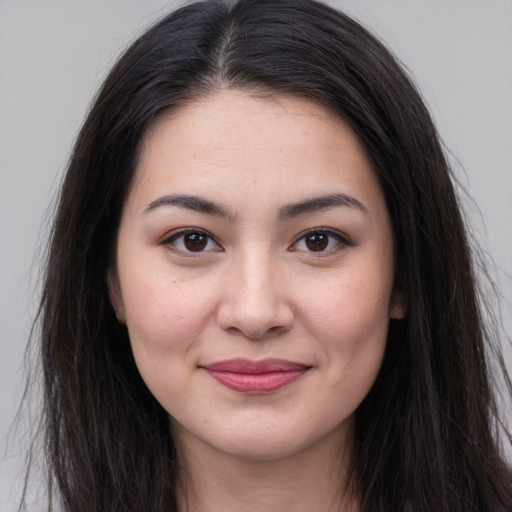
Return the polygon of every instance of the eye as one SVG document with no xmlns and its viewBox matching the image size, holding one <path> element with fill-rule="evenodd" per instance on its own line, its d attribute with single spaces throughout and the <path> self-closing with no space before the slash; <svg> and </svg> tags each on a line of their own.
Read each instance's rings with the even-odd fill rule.
<svg viewBox="0 0 512 512">
<path fill-rule="evenodd" d="M 341 246 L 352 245 L 340 234 L 331 230 L 321 229 L 316 229 L 308 232 L 301 237 L 292 245 L 291 250 L 296 250 L 315 253 L 329 252 L 335 250 Z"/>
<path fill-rule="evenodd" d="M 209 234 L 201 230 L 183 230 L 176 233 L 174 233 L 163 241 L 163 245 L 171 246 L 176 250 L 187 253 L 197 253 L 222 250 L 219 246 L 212 238 Z"/>
</svg>

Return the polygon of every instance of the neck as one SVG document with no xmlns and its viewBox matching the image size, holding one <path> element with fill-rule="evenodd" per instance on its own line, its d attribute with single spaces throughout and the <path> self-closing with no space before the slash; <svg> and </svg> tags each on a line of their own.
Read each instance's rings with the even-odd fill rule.
<svg viewBox="0 0 512 512">
<path fill-rule="evenodd" d="M 263 460 L 242 458 L 219 452 L 214 448 L 200 442 L 196 439 L 189 439 L 182 433 L 178 434 L 179 458 L 182 469 L 178 492 L 179 512 L 279 512 L 283 511 L 306 512 L 356 512 L 358 508 L 353 493 L 348 490 L 347 479 L 349 459 L 348 452 L 345 445 L 339 446 L 340 432 L 334 432 L 315 444 L 298 453 L 275 460 Z"/>
</svg>

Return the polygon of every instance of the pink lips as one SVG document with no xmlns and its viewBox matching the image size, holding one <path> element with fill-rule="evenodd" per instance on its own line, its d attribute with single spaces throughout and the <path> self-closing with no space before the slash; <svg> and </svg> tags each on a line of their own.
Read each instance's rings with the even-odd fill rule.
<svg viewBox="0 0 512 512">
<path fill-rule="evenodd" d="M 303 375 L 310 367 L 303 364 L 285 360 L 277 359 L 267 359 L 259 361 L 253 361 L 245 359 L 231 359 L 213 363 L 208 365 L 202 366 L 210 376 L 226 387 L 235 391 L 246 393 L 268 393 L 279 389 L 293 382 Z"/>
</svg>

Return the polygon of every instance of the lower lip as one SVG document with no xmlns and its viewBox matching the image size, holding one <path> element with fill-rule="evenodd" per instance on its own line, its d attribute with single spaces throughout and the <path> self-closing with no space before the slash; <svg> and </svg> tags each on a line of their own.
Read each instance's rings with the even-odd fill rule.
<svg viewBox="0 0 512 512">
<path fill-rule="evenodd" d="M 257 374 L 251 373 L 252 374 L 236 373 L 206 369 L 207 373 L 221 384 L 230 389 L 239 392 L 252 394 L 261 393 L 268 393 L 279 390 L 295 381 L 305 374 L 308 368 L 298 370 L 270 372 Z"/>
</svg>

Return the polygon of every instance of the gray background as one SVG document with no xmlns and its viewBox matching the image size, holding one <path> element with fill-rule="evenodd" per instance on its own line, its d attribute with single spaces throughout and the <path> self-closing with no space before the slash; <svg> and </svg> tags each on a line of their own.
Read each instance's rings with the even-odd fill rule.
<svg viewBox="0 0 512 512">
<path fill-rule="evenodd" d="M 0 511 L 14 510 L 15 492 L 11 487 L 20 482 L 16 471 L 25 442 L 9 442 L 8 432 L 23 388 L 22 356 L 37 302 L 38 253 L 46 240 L 45 216 L 60 179 L 73 141 L 94 91 L 121 50 L 151 22 L 168 11 L 176 2 L 156 0 L 0 0 L 0 404 Z M 337 0 L 330 3 L 345 10 L 374 30 L 391 48 L 413 73 L 434 115 L 440 131 L 452 155 L 459 176 L 475 203 L 466 200 L 469 217 L 477 238 L 501 269 L 496 275 L 508 304 L 503 303 L 506 329 L 511 334 L 512 278 L 512 244 L 512 0 Z M 507 348 L 510 366 L 511 351 Z"/>
</svg>

